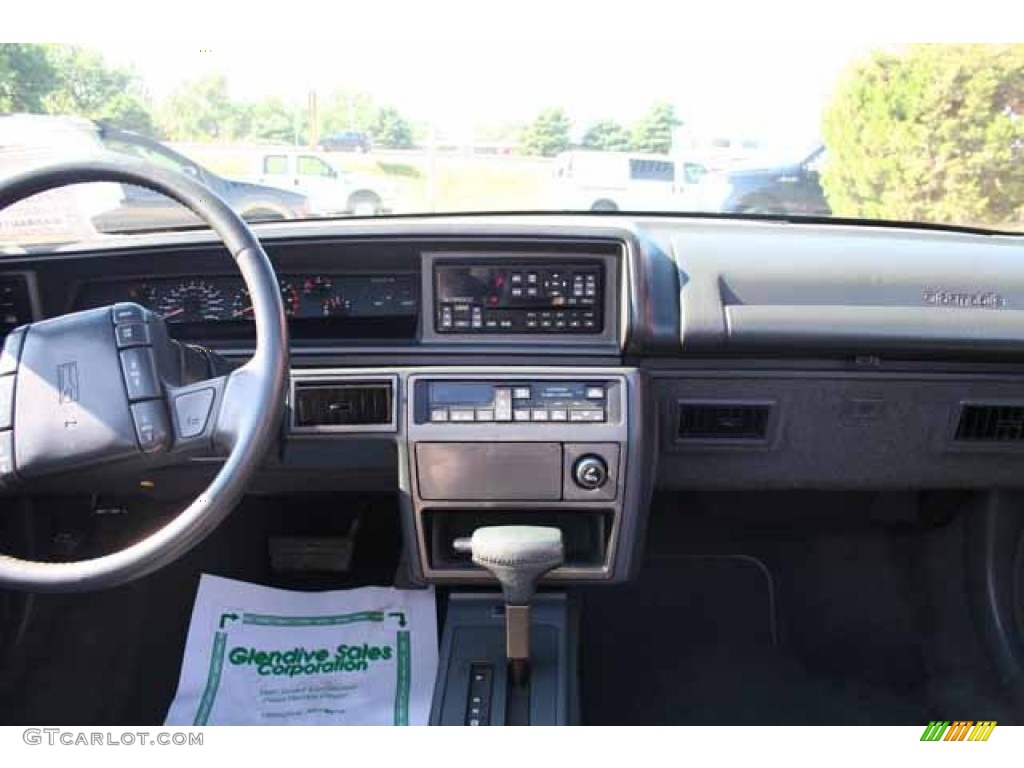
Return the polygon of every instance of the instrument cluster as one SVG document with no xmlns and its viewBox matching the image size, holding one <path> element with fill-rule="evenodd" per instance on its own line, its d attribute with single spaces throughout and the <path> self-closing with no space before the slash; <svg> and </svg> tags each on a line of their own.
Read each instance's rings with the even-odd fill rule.
<svg viewBox="0 0 1024 768">
<path fill-rule="evenodd" d="M 253 310 L 249 293 L 240 277 L 199 276 L 195 277 L 153 278 L 125 281 L 108 281 L 85 284 L 75 304 L 81 309 L 127 301 L 138 303 L 158 314 L 170 323 L 244 322 L 252 319 Z M 314 274 L 310 275 L 279 275 L 279 285 L 282 301 L 287 317 L 297 319 L 406 316 L 418 314 L 417 279 L 412 275 L 342 275 Z"/>
</svg>

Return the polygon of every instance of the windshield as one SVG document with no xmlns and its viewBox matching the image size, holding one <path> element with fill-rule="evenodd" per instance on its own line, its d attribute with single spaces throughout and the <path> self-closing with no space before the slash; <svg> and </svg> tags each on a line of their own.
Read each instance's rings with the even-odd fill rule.
<svg viewBox="0 0 1024 768">
<path fill-rule="evenodd" d="M 133 45 L 0 44 L 0 178 L 45 163 L 119 153 L 197 177 L 249 221 L 464 212 L 538 211 L 751 214 L 922 222 L 1024 232 L 1024 44 L 692 46 L 637 48 L 612 57 L 606 45 L 525 46 L 495 40 L 485 45 L 343 47 L 322 43 L 292 47 L 241 46 L 209 49 Z M 85 186 L 33 198 L 0 213 L 0 245 L 79 240 L 200 225 L 191 213 L 153 193 L 111 184 Z"/>
</svg>

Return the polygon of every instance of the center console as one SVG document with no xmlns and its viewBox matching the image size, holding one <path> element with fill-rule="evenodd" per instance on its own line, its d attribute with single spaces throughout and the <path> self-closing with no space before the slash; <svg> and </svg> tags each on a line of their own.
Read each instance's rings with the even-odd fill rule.
<svg viewBox="0 0 1024 768">
<path fill-rule="evenodd" d="M 637 371 L 623 368 L 531 368 L 511 376 L 507 367 L 499 370 L 470 369 L 415 373 L 409 377 L 406 431 L 410 509 L 416 537 L 420 572 L 428 580 L 473 581 L 490 578 L 451 546 L 455 540 L 484 525 L 531 524 L 557 526 L 563 533 L 566 552 L 565 564 L 551 573 L 548 579 L 618 580 L 628 572 L 636 539 L 644 463 L 639 427 L 645 420 L 641 394 L 644 383 Z"/>
<path fill-rule="evenodd" d="M 293 384 L 293 433 L 324 440 L 354 430 L 395 439 L 399 469 L 400 501 L 411 577 L 420 583 L 501 587 L 500 595 L 492 590 L 449 594 L 432 723 L 465 725 L 574 722 L 576 672 L 574 607 L 565 594 L 543 588 L 578 583 L 608 583 L 629 580 L 639 564 L 654 469 L 656 416 L 642 371 L 620 364 L 628 306 L 623 290 L 627 252 L 610 242 L 579 243 L 575 249 L 562 242 L 531 250 L 524 242 L 504 252 L 483 247 L 422 252 L 419 341 L 439 363 L 376 371 L 364 369 L 346 374 L 350 381 L 325 381 L 330 372 L 306 373 Z M 479 365 L 442 363 L 440 356 L 480 355 Z M 557 552 L 544 548 L 557 540 Z"/>
</svg>

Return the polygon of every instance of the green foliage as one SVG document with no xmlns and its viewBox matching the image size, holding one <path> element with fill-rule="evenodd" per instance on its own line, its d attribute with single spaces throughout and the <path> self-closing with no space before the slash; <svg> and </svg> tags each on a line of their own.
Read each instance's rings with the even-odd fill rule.
<svg viewBox="0 0 1024 768">
<path fill-rule="evenodd" d="M 671 151 L 673 132 L 674 128 L 682 124 L 676 115 L 674 107 L 670 104 L 662 102 L 653 105 L 650 110 L 637 121 L 633 128 L 632 135 L 632 149 L 638 152 L 662 154 L 666 154 Z"/>
<path fill-rule="evenodd" d="M 305 109 L 288 105 L 278 98 L 269 98 L 246 105 L 240 105 L 236 108 L 246 112 L 247 131 L 245 136 L 248 140 L 275 143 L 301 143 L 308 131 Z"/>
<path fill-rule="evenodd" d="M 378 112 L 373 126 L 370 132 L 373 138 L 374 145 L 387 148 L 398 149 L 409 148 L 413 146 L 413 134 L 411 124 L 393 107 L 382 107 Z"/>
<path fill-rule="evenodd" d="M 631 146 L 631 139 L 629 131 L 620 124 L 612 120 L 601 120 L 590 126 L 584 134 L 582 140 L 582 146 L 586 148 L 607 151 L 628 151 Z"/>
<path fill-rule="evenodd" d="M 524 131 L 522 137 L 522 144 L 525 151 L 529 154 L 550 157 L 556 155 L 570 147 L 571 143 L 570 136 L 571 122 L 565 111 L 557 106 L 543 110 L 537 117 Z"/>
<path fill-rule="evenodd" d="M 0 112 L 22 112 L 39 113 L 43 111 L 43 101 L 52 88 L 56 77 L 45 46 L 34 44 L 0 44 Z"/>
<path fill-rule="evenodd" d="M 3 44 L 0 48 L 0 112 L 27 112 L 41 114 L 73 115 L 112 122 L 120 127 L 151 134 L 154 126 L 147 98 L 140 79 L 132 70 L 109 66 L 100 54 L 77 46 L 55 45 Z"/>
<path fill-rule="evenodd" d="M 877 53 L 848 69 L 825 113 L 823 127 L 830 158 L 823 172 L 823 184 L 832 212 L 842 216 L 999 226 L 1024 224 L 1024 44 L 1006 45 L 914 45 L 896 53 Z"/>
<path fill-rule="evenodd" d="M 372 132 L 377 120 L 379 109 L 372 95 L 365 92 L 335 90 L 321 104 L 319 112 L 321 132 L 322 135 L 348 130 Z"/>
<path fill-rule="evenodd" d="M 249 133 L 249 117 L 248 110 L 238 108 L 229 98 L 227 78 L 223 75 L 216 74 L 185 82 L 167 98 L 160 111 L 159 120 L 162 131 L 166 137 L 176 141 L 231 140 Z"/>
<path fill-rule="evenodd" d="M 154 132 L 154 123 L 140 79 L 134 72 L 128 69 L 109 67 L 99 53 L 75 46 L 54 45 L 47 48 L 48 57 L 55 76 L 53 87 L 43 100 L 44 111 L 53 114 L 67 114 L 108 121 L 122 128 L 148 134 Z"/>
</svg>

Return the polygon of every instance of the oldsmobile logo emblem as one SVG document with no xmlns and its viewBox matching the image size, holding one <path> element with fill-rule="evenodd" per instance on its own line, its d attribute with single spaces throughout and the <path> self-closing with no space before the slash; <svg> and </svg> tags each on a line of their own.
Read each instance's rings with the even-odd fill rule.
<svg viewBox="0 0 1024 768">
<path fill-rule="evenodd" d="M 997 309 L 1006 306 L 1006 300 L 1002 295 L 996 292 L 980 292 L 952 291 L 933 289 L 923 289 L 922 294 L 924 302 L 932 305 L 944 307 Z"/>
</svg>

